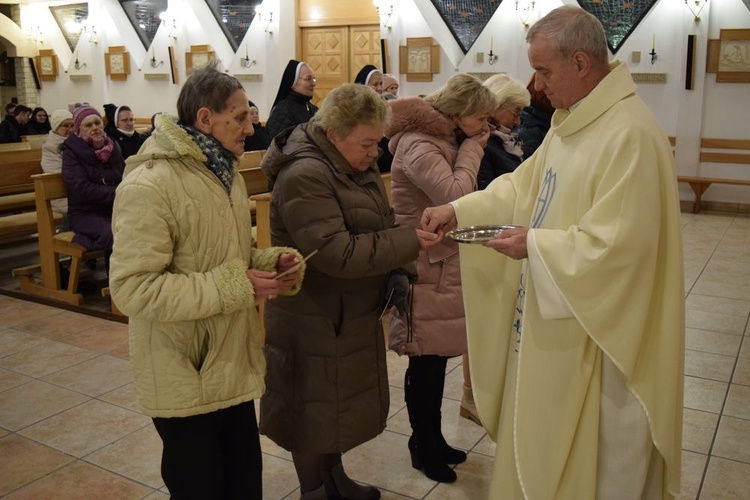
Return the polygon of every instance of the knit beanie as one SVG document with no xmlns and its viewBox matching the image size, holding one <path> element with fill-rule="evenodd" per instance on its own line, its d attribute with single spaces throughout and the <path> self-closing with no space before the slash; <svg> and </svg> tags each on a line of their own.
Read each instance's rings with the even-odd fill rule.
<svg viewBox="0 0 750 500">
<path fill-rule="evenodd" d="M 59 127 L 65 120 L 72 119 L 73 115 L 67 110 L 62 109 L 58 109 L 53 112 L 50 117 L 50 123 L 52 131 L 56 131 Z"/>
<path fill-rule="evenodd" d="M 384 74 L 383 77 L 383 87 L 384 91 L 394 84 L 396 85 L 400 84 L 393 74 Z"/>
<path fill-rule="evenodd" d="M 101 114 L 93 106 L 87 105 L 83 105 L 83 106 L 76 108 L 73 114 L 74 126 L 74 133 L 79 134 L 81 125 L 84 119 L 92 115 L 97 115 L 101 120 Z"/>
</svg>

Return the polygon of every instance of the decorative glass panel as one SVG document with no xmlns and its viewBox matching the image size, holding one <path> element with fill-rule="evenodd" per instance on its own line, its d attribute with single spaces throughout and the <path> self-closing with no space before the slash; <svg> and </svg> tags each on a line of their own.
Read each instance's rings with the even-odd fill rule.
<svg viewBox="0 0 750 500">
<path fill-rule="evenodd" d="M 658 0 L 626 0 L 617 2 L 610 0 L 577 0 L 581 7 L 595 16 L 603 25 L 609 48 L 614 55 L 617 51 L 656 2 Z"/>
<path fill-rule="evenodd" d="M 238 48 L 255 17 L 255 8 L 262 3 L 262 0 L 206 0 L 207 5 L 209 6 L 217 21 L 234 51 L 237 52 Z"/>
<path fill-rule="evenodd" d="M 74 51 L 80 38 L 82 26 L 88 17 L 88 3 L 82 3 L 80 4 L 73 4 L 61 6 L 51 6 L 50 10 L 72 52 Z"/>
<path fill-rule="evenodd" d="M 466 54 L 485 27 L 501 3 L 501 0 L 430 0 L 438 11 L 462 50 Z"/>
<path fill-rule="evenodd" d="M 167 10 L 167 0 L 118 0 L 139 37 L 146 50 L 149 48 L 156 34 L 161 22 L 159 14 Z"/>
</svg>

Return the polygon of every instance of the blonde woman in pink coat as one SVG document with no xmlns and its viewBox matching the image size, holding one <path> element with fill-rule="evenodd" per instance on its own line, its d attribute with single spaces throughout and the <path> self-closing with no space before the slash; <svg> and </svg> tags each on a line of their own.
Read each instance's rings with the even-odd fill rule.
<svg viewBox="0 0 750 500">
<path fill-rule="evenodd" d="M 409 287 L 406 275 L 392 277 L 395 301 L 390 326 L 390 349 L 410 357 L 405 379 L 405 396 L 413 433 L 408 443 L 413 467 L 423 471 L 427 477 L 440 482 L 454 482 L 457 474 L 448 466 L 466 461 L 466 453 L 448 446 L 441 432 L 441 408 L 447 359 L 466 353 L 466 336 L 457 243 L 446 239 L 438 245 L 420 252 L 417 262 L 418 279 Z M 448 203 L 475 190 L 477 174 L 489 136 L 488 118 L 497 107 L 496 97 L 478 79 L 461 73 L 449 79 L 445 86 L 425 98 L 403 98 L 390 102 L 393 115 L 385 136 L 390 137 L 389 149 L 395 155 L 392 167 L 392 202 L 398 225 L 418 226 L 424 208 Z M 411 293 L 397 293 L 410 288 Z"/>
</svg>

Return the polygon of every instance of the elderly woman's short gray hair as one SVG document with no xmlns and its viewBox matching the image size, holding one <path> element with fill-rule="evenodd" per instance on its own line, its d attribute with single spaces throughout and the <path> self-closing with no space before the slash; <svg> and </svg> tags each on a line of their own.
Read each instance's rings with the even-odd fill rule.
<svg viewBox="0 0 750 500">
<path fill-rule="evenodd" d="M 213 60 L 207 65 L 194 71 L 186 81 L 179 95 L 177 102 L 178 119 L 181 124 L 188 126 L 194 126 L 198 110 L 204 107 L 221 114 L 226 108 L 228 99 L 238 90 L 244 90 L 242 84 L 234 77 L 218 70 L 219 60 Z"/>
<path fill-rule="evenodd" d="M 332 130 L 335 135 L 340 138 L 347 137 L 357 125 L 363 124 L 370 125 L 386 125 L 390 117 L 390 109 L 384 100 L 372 88 L 359 84 L 343 84 L 330 92 L 323 102 L 320 108 L 311 121 L 325 130 Z"/>
<path fill-rule="evenodd" d="M 522 108 L 530 105 L 530 94 L 525 85 L 505 74 L 497 74 L 490 77 L 483 83 L 495 96 L 498 100 L 498 107 L 509 108 L 517 106 Z"/>
</svg>

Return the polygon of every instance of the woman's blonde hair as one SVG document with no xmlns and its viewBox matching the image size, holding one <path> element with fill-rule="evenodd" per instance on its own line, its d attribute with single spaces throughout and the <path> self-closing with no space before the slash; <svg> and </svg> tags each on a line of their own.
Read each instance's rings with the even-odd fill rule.
<svg viewBox="0 0 750 500">
<path fill-rule="evenodd" d="M 384 100 L 372 88 L 358 84 L 343 84 L 330 92 L 323 102 L 320 108 L 311 121 L 326 130 L 332 130 L 335 135 L 340 138 L 347 137 L 357 125 L 364 124 L 370 125 L 375 124 L 386 125 L 390 117 L 390 109 Z"/>
<path fill-rule="evenodd" d="M 509 108 L 517 106 L 522 108 L 530 105 L 530 94 L 525 85 L 505 74 L 499 74 L 489 77 L 483 84 L 494 94 L 498 101 L 498 107 Z"/>
<path fill-rule="evenodd" d="M 498 106 L 497 99 L 489 89 L 483 85 L 479 79 L 471 75 L 465 74 L 459 74 L 451 77 L 444 86 L 427 96 L 423 99 L 441 113 L 447 116 L 467 116 L 485 113 L 493 113 Z"/>
</svg>

